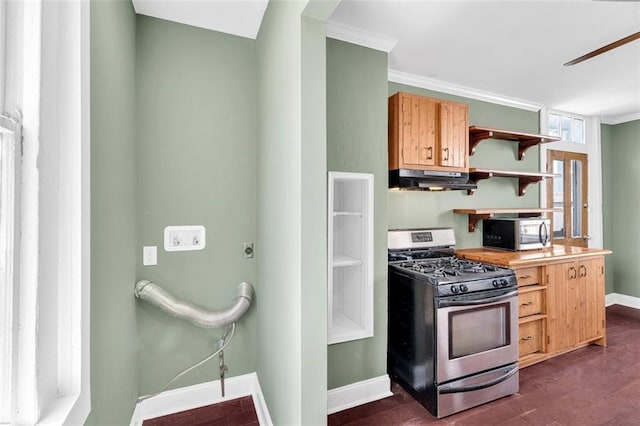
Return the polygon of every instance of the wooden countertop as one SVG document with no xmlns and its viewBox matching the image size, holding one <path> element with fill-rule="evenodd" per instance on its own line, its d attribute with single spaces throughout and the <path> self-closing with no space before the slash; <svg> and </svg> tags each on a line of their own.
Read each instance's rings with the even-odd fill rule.
<svg viewBox="0 0 640 426">
<path fill-rule="evenodd" d="M 607 249 L 599 249 L 568 246 L 555 244 L 551 247 L 537 250 L 515 251 L 507 251 L 488 248 L 478 248 L 462 249 L 456 250 L 456 256 L 467 259 L 472 260 L 489 263 L 512 268 L 526 266 L 533 266 L 552 263 L 560 263 L 586 257 L 600 256 L 613 253 Z"/>
</svg>

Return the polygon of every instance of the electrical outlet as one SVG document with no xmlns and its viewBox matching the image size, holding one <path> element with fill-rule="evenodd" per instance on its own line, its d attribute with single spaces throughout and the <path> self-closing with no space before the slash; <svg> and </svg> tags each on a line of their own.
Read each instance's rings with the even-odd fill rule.
<svg viewBox="0 0 640 426">
<path fill-rule="evenodd" d="M 250 259 L 254 257 L 254 250 L 253 243 L 244 243 L 243 246 L 244 254 L 244 258 L 246 259 Z"/>
<path fill-rule="evenodd" d="M 157 265 L 157 246 L 144 246 L 143 249 L 143 266 L 150 266 Z"/>
</svg>

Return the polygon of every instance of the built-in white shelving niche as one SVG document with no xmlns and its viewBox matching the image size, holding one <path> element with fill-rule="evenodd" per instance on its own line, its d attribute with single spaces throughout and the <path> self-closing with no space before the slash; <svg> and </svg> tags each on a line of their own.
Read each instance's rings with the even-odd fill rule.
<svg viewBox="0 0 640 426">
<path fill-rule="evenodd" d="M 373 174 L 338 172 L 329 172 L 328 195 L 328 344 L 334 344 L 373 336 Z"/>
</svg>

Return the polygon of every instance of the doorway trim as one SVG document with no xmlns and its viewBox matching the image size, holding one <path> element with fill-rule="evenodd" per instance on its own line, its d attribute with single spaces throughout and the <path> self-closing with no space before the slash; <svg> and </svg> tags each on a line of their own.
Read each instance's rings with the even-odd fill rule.
<svg viewBox="0 0 640 426">
<path fill-rule="evenodd" d="M 603 223 L 602 200 L 602 168 L 601 145 L 601 122 L 599 117 L 585 117 L 586 145 L 579 145 L 574 143 L 560 142 L 547 143 L 539 145 L 539 170 L 547 170 L 546 162 L 548 157 L 547 150 L 553 150 L 586 153 L 589 159 L 588 164 L 588 197 L 589 201 L 588 214 L 588 224 L 589 234 L 591 238 L 588 242 L 588 247 L 603 248 Z M 547 120 L 548 112 L 547 108 L 542 108 L 539 113 L 540 121 L 540 133 L 547 134 L 548 130 Z M 540 206 L 547 206 L 547 185 L 540 185 Z"/>
</svg>

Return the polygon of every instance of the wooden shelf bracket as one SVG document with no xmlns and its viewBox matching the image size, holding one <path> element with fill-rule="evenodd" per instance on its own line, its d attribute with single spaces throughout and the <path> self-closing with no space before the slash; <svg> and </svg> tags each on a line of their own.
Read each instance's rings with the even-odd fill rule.
<svg viewBox="0 0 640 426">
<path fill-rule="evenodd" d="M 488 139 L 498 139 L 518 142 L 518 159 L 521 160 L 524 158 L 526 151 L 530 148 L 539 144 L 544 143 L 559 141 L 560 138 L 551 136 L 530 134 L 482 127 L 478 126 L 469 126 L 469 155 L 473 155 L 478 144 L 482 141 Z"/>
<path fill-rule="evenodd" d="M 468 219 L 468 232 L 472 233 L 475 232 L 478 221 L 494 217 L 494 215 L 492 214 L 469 214 Z"/>
<path fill-rule="evenodd" d="M 546 173 L 528 172 L 504 171 L 487 169 L 471 168 L 469 171 L 470 180 L 477 184 L 479 180 L 488 179 L 494 177 L 518 178 L 518 195 L 522 197 L 525 193 L 527 188 L 530 184 L 539 182 L 545 178 L 553 177 L 555 175 Z M 474 193 L 475 189 L 468 189 L 466 194 L 471 195 Z"/>
</svg>

